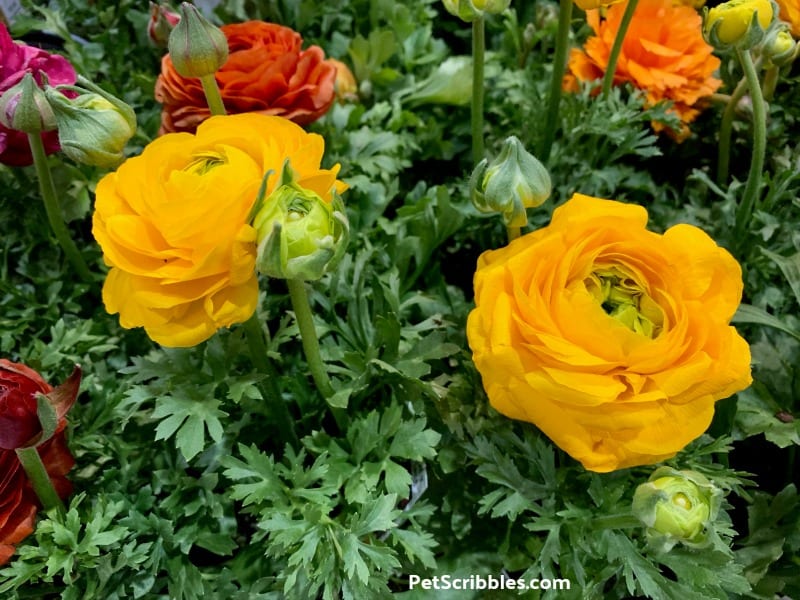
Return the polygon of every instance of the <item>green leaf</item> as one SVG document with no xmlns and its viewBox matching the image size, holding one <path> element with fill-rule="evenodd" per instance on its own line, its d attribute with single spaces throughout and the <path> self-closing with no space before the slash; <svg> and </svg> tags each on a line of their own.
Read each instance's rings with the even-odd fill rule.
<svg viewBox="0 0 800 600">
<path fill-rule="evenodd" d="M 762 247 L 761 252 L 775 262 L 787 280 L 794 294 L 796 300 L 800 305 L 800 253 L 796 253 L 789 257 L 785 257 L 766 249 Z"/>
<path fill-rule="evenodd" d="M 153 418 L 162 419 L 156 428 L 156 440 L 168 439 L 175 434 L 176 446 L 188 462 L 205 448 L 206 431 L 213 441 L 218 442 L 222 439 L 223 427 L 220 418 L 228 415 L 219 409 L 220 401 L 212 397 L 213 385 L 192 387 L 184 386 L 174 390 L 172 394 L 158 398 L 153 413 Z"/>
<path fill-rule="evenodd" d="M 762 309 L 748 304 L 741 304 L 731 320 L 732 323 L 750 323 L 768 326 L 777 329 L 786 333 L 800 341 L 800 332 L 791 328 L 778 318 L 774 316 Z"/>
</svg>

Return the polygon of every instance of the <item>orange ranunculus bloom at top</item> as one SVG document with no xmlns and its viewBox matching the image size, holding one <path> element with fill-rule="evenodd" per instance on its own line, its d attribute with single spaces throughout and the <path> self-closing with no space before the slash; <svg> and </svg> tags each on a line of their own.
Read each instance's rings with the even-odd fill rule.
<svg viewBox="0 0 800 600">
<path fill-rule="evenodd" d="M 662 235 L 646 230 L 647 211 L 639 206 L 577 195 L 555 211 L 550 225 L 514 240 L 504 248 L 482 254 L 474 280 L 476 308 L 469 315 L 467 329 L 469 344 L 492 406 L 508 417 L 534 423 L 555 443 L 590 470 L 600 472 L 657 462 L 671 457 L 706 430 L 712 420 L 715 402 L 745 388 L 751 383 L 749 346 L 729 323 L 740 302 L 743 286 L 741 268 L 733 257 L 697 227 L 679 223 Z"/>
<path fill-rule="evenodd" d="M 312 122 L 327 112 L 335 98 L 336 67 L 325 59 L 321 48 L 312 46 L 302 51 L 302 37 L 290 28 L 261 21 L 250 21 L 220 27 L 228 39 L 229 59 L 215 75 L 228 114 L 258 112 L 267 115 L 281 116 L 302 125 Z M 162 72 L 156 83 L 155 98 L 163 105 L 161 132 L 194 132 L 198 125 L 210 115 L 200 80 L 196 78 L 183 78 L 176 71 L 168 54 L 162 60 Z"/>
<path fill-rule="evenodd" d="M 796 38 L 800 37 L 800 0 L 777 0 L 780 10 L 779 14 L 781 19 L 789 24 L 792 35 Z"/>
<path fill-rule="evenodd" d="M 618 61 L 614 79 L 616 85 L 628 82 L 645 93 L 647 102 L 652 105 L 664 100 L 672 101 L 676 112 L 685 125 L 694 120 L 699 113 L 698 101 L 716 91 L 722 83 L 712 75 L 721 63 L 712 53 L 713 49 L 702 37 L 702 18 L 692 7 L 679 5 L 673 6 L 673 0 L 640 0 L 629 26 Z M 608 60 L 626 5 L 622 3 L 609 7 L 602 19 L 598 10 L 587 11 L 587 20 L 595 34 L 586 41 L 583 50 L 573 49 L 570 54 L 564 85 L 566 90 L 577 91 L 577 81 L 591 81 L 603 78 Z M 679 137 L 686 137 L 689 133 L 686 127 Z"/>
</svg>

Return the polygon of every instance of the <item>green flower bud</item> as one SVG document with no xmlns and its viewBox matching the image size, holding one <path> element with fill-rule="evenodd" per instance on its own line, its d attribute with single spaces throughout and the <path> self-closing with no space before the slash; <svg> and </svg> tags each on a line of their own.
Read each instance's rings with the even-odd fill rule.
<svg viewBox="0 0 800 600">
<path fill-rule="evenodd" d="M 548 172 L 541 162 L 526 150 L 518 138 L 511 136 L 505 140 L 499 156 L 490 164 L 485 158 L 476 167 L 472 174 L 469 185 L 472 201 L 478 210 L 489 213 L 496 212 L 502 213 L 506 227 L 524 227 L 528 222 L 526 209 L 540 206 L 551 194 L 551 182 Z"/>
<path fill-rule="evenodd" d="M 443 4 L 446 10 L 451 14 L 458 17 L 467 22 L 473 21 L 476 17 L 483 16 L 484 13 L 495 14 L 499 14 L 510 6 L 510 0 L 443 0 Z"/>
<path fill-rule="evenodd" d="M 751 48 L 763 40 L 766 32 L 777 13 L 773 0 L 730 0 L 710 9 L 706 7 L 703 12 L 704 18 L 703 33 L 707 41 L 716 48 L 720 50 L 727 50 L 734 47 L 744 50 Z"/>
<path fill-rule="evenodd" d="M 341 199 L 335 194 L 332 202 L 327 202 L 314 192 L 303 188 L 296 183 L 287 160 L 276 188 L 257 210 L 253 223 L 257 233 L 257 269 L 268 276 L 287 279 L 316 280 L 336 266 L 343 256 L 349 240 L 349 226 Z"/>
<path fill-rule="evenodd" d="M 5 127 L 26 133 L 39 133 L 56 129 L 56 119 L 42 89 L 38 86 L 31 73 L 26 73 L 21 81 L 4 92 L 0 98 L 0 121 Z"/>
<path fill-rule="evenodd" d="M 69 99 L 52 87 L 46 88 L 45 95 L 53 110 L 57 122 L 61 149 L 68 157 L 77 162 L 107 168 L 117 167 L 123 159 L 123 151 L 126 144 L 136 131 L 136 117 L 133 109 L 122 101 L 80 76 L 79 83 L 88 89 L 72 86 L 60 86 L 59 89 L 68 89 L 82 94 L 74 99 Z"/>
<path fill-rule="evenodd" d="M 205 18 L 194 5 L 184 2 L 180 6 L 181 18 L 169 35 L 168 50 L 175 69 L 181 76 L 198 78 L 214 74 L 227 61 L 229 52 L 227 39 L 224 33 Z"/>
<path fill-rule="evenodd" d="M 763 55 L 774 65 L 781 67 L 789 64 L 796 59 L 798 46 L 784 24 L 780 24 L 784 26 L 774 27 L 768 34 L 763 46 Z"/>
<path fill-rule="evenodd" d="M 632 511 L 647 528 L 647 537 L 652 545 L 664 551 L 668 551 L 679 542 L 694 548 L 703 548 L 708 542 L 708 528 L 716 517 L 721 503 L 722 491 L 701 474 L 693 471 L 683 470 L 679 471 L 669 467 L 660 467 L 653 472 L 647 482 L 638 486 L 633 496 Z"/>
</svg>

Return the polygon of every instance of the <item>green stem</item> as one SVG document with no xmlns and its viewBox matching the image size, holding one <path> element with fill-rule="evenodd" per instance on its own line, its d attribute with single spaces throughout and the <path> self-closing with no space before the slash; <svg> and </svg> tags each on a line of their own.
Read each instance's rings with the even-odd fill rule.
<svg viewBox="0 0 800 600">
<path fill-rule="evenodd" d="M 506 227 L 508 239 L 509 243 L 510 242 L 520 237 L 521 233 L 521 227 Z"/>
<path fill-rule="evenodd" d="M 212 115 L 225 115 L 226 111 L 216 79 L 214 74 L 213 74 L 200 77 L 200 79 L 209 109 Z"/>
<path fill-rule="evenodd" d="M 765 72 L 763 83 L 763 96 L 766 101 L 771 101 L 773 97 L 779 76 L 780 70 L 779 66 L 772 65 Z"/>
<path fill-rule="evenodd" d="M 317 388 L 327 401 L 335 394 L 335 392 L 321 357 L 318 339 L 313 321 L 313 317 L 304 281 L 297 279 L 286 279 L 293 308 L 300 333 L 303 348 L 310 372 Z M 331 410 L 340 431 L 345 432 L 345 414 L 342 409 L 331 406 Z"/>
<path fill-rule="evenodd" d="M 62 514 L 65 508 L 55 489 L 43 463 L 37 449 L 33 446 L 28 448 L 19 448 L 15 450 L 18 458 L 33 488 L 43 507 L 46 511 L 56 507 Z"/>
<path fill-rule="evenodd" d="M 732 94 L 723 112 L 721 120 L 719 139 L 717 169 L 717 183 L 720 185 L 725 185 L 729 176 L 730 154 L 730 150 L 732 130 L 732 125 L 735 114 L 736 107 L 741 99 L 747 91 L 747 81 L 744 77 L 737 85 Z"/>
<path fill-rule="evenodd" d="M 558 29 L 549 95 L 544 134 L 538 155 L 543 163 L 548 162 L 559 118 L 559 109 L 562 91 L 562 83 L 566 67 L 569 39 L 573 0 L 560 0 Z"/>
<path fill-rule="evenodd" d="M 472 38 L 473 72 L 471 119 L 472 149 L 473 162 L 476 166 L 484 157 L 484 137 L 483 133 L 484 93 L 485 25 L 485 20 L 483 16 L 477 16 L 472 23 Z"/>
<path fill-rule="evenodd" d="M 628 0 L 627 5 L 618 29 L 616 35 L 609 57 L 604 76 L 602 86 L 602 98 L 608 98 L 611 90 L 619 56 L 628 29 L 639 0 Z"/>
<path fill-rule="evenodd" d="M 283 399 L 278 386 L 278 376 L 267 353 L 267 348 L 264 337 L 264 331 L 256 311 L 249 319 L 242 324 L 245 332 L 252 362 L 259 373 L 265 375 L 262 394 L 272 410 L 271 414 L 277 421 L 276 425 L 280 432 L 286 436 L 286 440 L 295 445 L 298 441 L 294 426 L 295 422 L 290 413 L 286 404 Z"/>
<path fill-rule="evenodd" d="M 92 282 L 92 274 L 70 235 L 61 213 L 56 191 L 42 139 L 40 133 L 29 133 L 28 138 L 39 183 L 40 191 L 43 200 L 48 221 L 55 236 L 70 263 L 81 279 L 86 282 Z"/>
<path fill-rule="evenodd" d="M 742 200 L 737 209 L 735 217 L 734 239 L 737 244 L 741 242 L 752 215 L 759 192 L 766 151 L 766 108 L 759 82 L 756 69 L 749 51 L 737 50 L 737 54 L 742 64 L 751 98 L 753 111 L 753 148 L 749 173 Z"/>
</svg>

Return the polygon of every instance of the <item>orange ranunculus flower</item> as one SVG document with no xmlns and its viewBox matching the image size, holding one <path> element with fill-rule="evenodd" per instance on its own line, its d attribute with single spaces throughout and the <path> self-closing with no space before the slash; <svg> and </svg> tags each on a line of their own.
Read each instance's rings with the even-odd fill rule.
<svg viewBox="0 0 800 600">
<path fill-rule="evenodd" d="M 671 457 L 706 430 L 712 419 L 715 402 L 745 388 L 751 383 L 749 346 L 729 323 L 740 301 L 743 286 L 740 265 L 699 228 L 681 223 L 660 234 L 646 230 L 647 211 L 639 206 L 577 195 L 555 211 L 550 225 L 519 238 L 502 249 L 486 252 L 479 258 L 475 281 L 475 308 L 468 317 L 467 337 L 492 406 L 508 417 L 534 423 L 554 442 L 590 470 L 600 472 L 656 462 Z"/>
<path fill-rule="evenodd" d="M 574 0 L 575 5 L 577 5 L 580 9 L 585 11 L 597 9 L 604 7 L 606 7 L 619 2 L 623 2 L 625 0 Z"/>
<path fill-rule="evenodd" d="M 789 24 L 791 33 L 796 38 L 800 38 L 800 0 L 776 0 L 780 8 L 780 12 L 779 15 L 781 19 Z"/>
<path fill-rule="evenodd" d="M 290 28 L 261 21 L 245 22 L 221 26 L 229 42 L 229 59 L 215 75 L 228 114 L 258 112 L 267 115 L 282 116 L 302 125 L 315 121 L 328 111 L 334 100 L 335 94 L 336 67 L 325 59 L 322 49 L 315 45 L 301 51 L 302 37 Z M 200 80 L 196 78 L 184 78 L 176 72 L 168 54 L 162 60 L 162 72 L 156 83 L 155 98 L 163 105 L 161 132 L 194 132 L 198 125 L 210 115 Z"/>
<path fill-rule="evenodd" d="M 722 82 L 712 76 L 721 63 L 712 53 L 713 49 L 702 37 L 702 18 L 692 7 L 679 5 L 674 7 L 672 0 L 640 0 L 629 26 L 618 61 L 614 81 L 616 85 L 628 82 L 645 93 L 648 104 L 653 105 L 664 100 L 672 101 L 674 110 L 685 124 L 692 122 L 699 113 L 699 101 L 718 89 Z M 596 35 L 587 39 L 583 50 L 575 49 L 571 51 L 568 64 L 569 72 L 565 78 L 564 87 L 570 91 L 577 91 L 577 81 L 590 81 L 602 79 L 625 8 L 625 4 L 618 4 L 608 8 L 602 20 L 599 11 L 587 11 L 587 20 Z M 689 136 L 687 126 L 679 138 Z"/>
<path fill-rule="evenodd" d="M 329 170 L 319 168 L 325 146 L 322 138 L 283 118 L 252 113 L 212 117 L 201 124 L 194 135 L 187 133 L 166 134 L 149 144 L 140 156 L 131 158 L 98 182 L 92 232 L 102 248 L 105 262 L 111 267 L 103 288 L 103 301 L 109 313 L 119 313 L 123 328 L 144 327 L 151 339 L 165 346 L 184 347 L 195 345 L 209 338 L 217 329 L 247 320 L 256 308 L 258 293 L 256 274 L 256 232 L 248 221 L 264 175 L 272 171 L 266 191 L 267 197 L 276 184 L 284 162 L 288 159 L 300 185 L 330 201 L 333 188 L 341 192 L 347 187 L 336 179 L 338 165 Z"/>
</svg>

